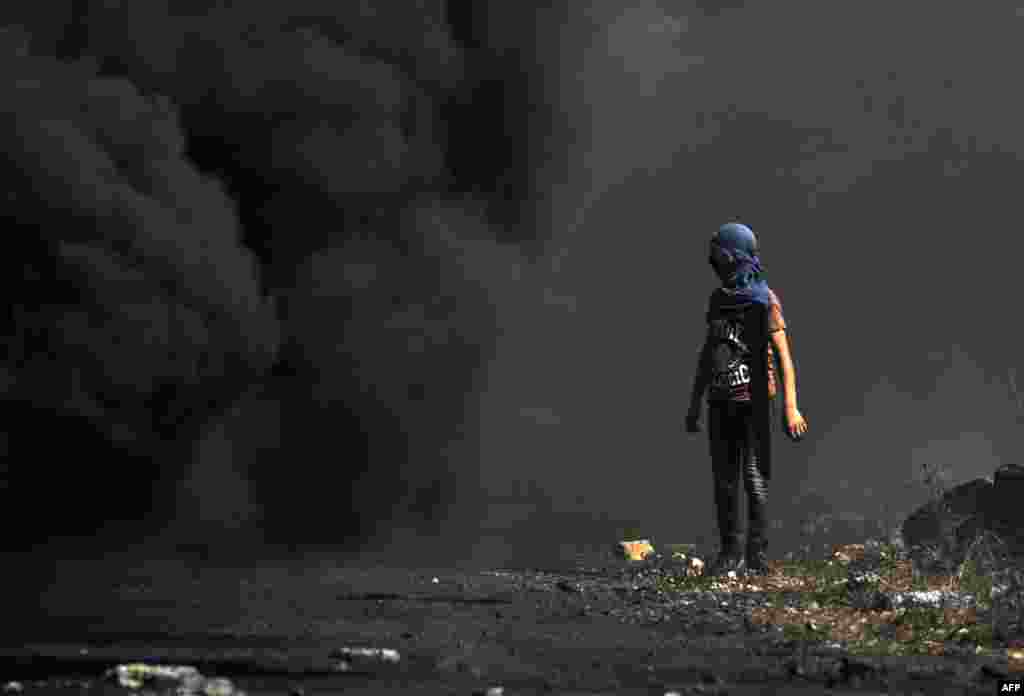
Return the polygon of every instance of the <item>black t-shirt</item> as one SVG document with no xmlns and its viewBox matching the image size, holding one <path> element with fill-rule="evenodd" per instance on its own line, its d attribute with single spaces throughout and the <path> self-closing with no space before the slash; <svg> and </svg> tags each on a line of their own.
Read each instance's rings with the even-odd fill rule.
<svg viewBox="0 0 1024 696">
<path fill-rule="evenodd" d="M 751 401 L 752 359 L 752 345 L 757 338 L 747 335 L 749 331 L 747 313 L 752 310 L 730 310 L 727 295 L 719 288 L 710 296 L 707 317 L 707 344 L 709 352 L 707 366 L 711 379 L 708 390 L 708 401 Z M 786 328 L 779 301 L 775 293 L 770 291 L 772 302 L 767 313 L 767 324 L 765 336 Z M 769 398 L 774 398 L 776 391 L 776 385 L 772 344 L 767 341 L 767 373 Z"/>
</svg>

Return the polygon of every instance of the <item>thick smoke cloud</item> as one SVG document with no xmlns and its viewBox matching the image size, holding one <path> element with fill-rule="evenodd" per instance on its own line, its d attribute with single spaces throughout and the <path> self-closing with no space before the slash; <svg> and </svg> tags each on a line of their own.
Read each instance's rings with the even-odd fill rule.
<svg viewBox="0 0 1024 696">
<path fill-rule="evenodd" d="M 475 396 L 496 333 L 494 292 L 509 294 L 518 251 L 494 243 L 521 234 L 514 224 L 499 234 L 494 221 L 504 215 L 515 222 L 529 186 L 520 124 L 500 85 L 522 82 L 514 61 L 473 43 L 474 24 L 448 11 L 444 2 L 222 4 L 212 9 L 205 2 L 69 3 L 47 14 L 27 8 L 5 10 L 4 23 L 20 25 L 9 51 L 22 56 L 7 64 L 13 162 L 32 195 L 7 212 L 34 232 L 43 229 L 37 260 L 55 276 L 39 284 L 50 291 L 64 288 L 68 308 L 48 313 L 37 306 L 13 318 L 12 334 L 26 336 L 34 324 L 56 326 L 42 343 L 49 361 L 37 371 L 13 364 L 11 372 L 26 388 L 9 401 L 20 409 L 28 396 L 50 409 L 64 398 L 59 389 L 40 397 L 42 384 L 63 370 L 77 401 L 69 409 L 71 420 L 95 450 L 129 438 L 144 461 L 132 464 L 144 489 L 140 515 L 158 498 L 172 501 L 154 508 L 153 519 L 171 541 L 238 545 L 247 540 L 297 547 L 388 540 L 392 527 L 435 535 L 481 505 Z M 91 501 L 101 522 L 112 513 L 110 496 Z M 140 423 L 162 412 L 165 420 L 146 431 Z M 57 422 L 40 412 L 32 421 L 55 429 Z M 25 468 L 11 456 L 12 482 Z M 93 496 L 110 481 L 97 475 Z"/>
<path fill-rule="evenodd" d="M 74 498 L 75 483 L 91 476 L 142 486 L 173 458 L 177 439 L 195 437 L 208 412 L 230 402 L 243 384 L 271 364 L 279 341 L 279 324 L 260 286 L 259 271 L 251 252 L 239 245 L 239 230 L 232 203 L 219 182 L 200 175 L 184 157 L 184 139 L 175 109 L 166 99 L 144 95 L 128 80 L 97 75 L 95 63 L 66 64 L 29 52 L 29 35 L 11 28 L 0 39 L 3 61 L 5 180 L 9 183 L 5 208 L 12 254 L 5 254 L 6 275 L 13 280 L 7 354 L 10 478 L 55 477 L 57 488 Z M 99 462 L 56 460 L 60 444 L 76 439 L 59 425 L 69 419 Z M 152 455 L 158 463 L 147 472 L 122 457 Z M 95 446 L 103 441 L 120 447 L 118 455 Z M 128 501 L 120 513 L 139 514 L 139 508 Z M 50 412 L 58 418 L 35 417 Z"/>
<path fill-rule="evenodd" d="M 7 401 L 12 420 L 7 490 L 42 492 L 44 481 L 26 461 L 78 461 L 65 450 L 27 435 L 41 427 L 104 466 L 54 466 L 80 497 L 78 532 L 114 516 L 148 516 L 173 539 L 251 539 L 295 546 L 352 544 L 407 552 L 432 535 L 446 551 L 499 562 L 572 540 L 606 540 L 629 528 L 684 542 L 713 534 L 706 443 L 679 433 L 711 277 L 702 255 L 709 230 L 738 214 L 761 235 L 769 280 L 783 300 L 797 362 L 801 404 L 815 435 L 798 448 L 782 443 L 772 499 L 785 531 L 799 528 L 800 514 L 906 512 L 924 495 L 899 485 L 927 461 L 949 465 L 954 483 L 1015 457 L 1017 419 L 1003 377 L 1018 358 L 1006 309 L 1015 292 L 1014 174 L 1022 147 L 1012 70 L 1020 59 L 1014 10 L 997 2 L 962 17 L 953 5 L 805 3 L 583 3 L 543 9 L 498 2 L 224 3 L 67 1 L 42 10 L 25 4 L 0 11 L 7 33 L 3 74 L 10 193 L 4 211 L 26 251 L 3 262 L 19 286 L 8 319 Z M 111 494 L 113 477 L 141 492 L 134 507 Z M 986 41 L 959 50 L 965 25 Z"/>
</svg>

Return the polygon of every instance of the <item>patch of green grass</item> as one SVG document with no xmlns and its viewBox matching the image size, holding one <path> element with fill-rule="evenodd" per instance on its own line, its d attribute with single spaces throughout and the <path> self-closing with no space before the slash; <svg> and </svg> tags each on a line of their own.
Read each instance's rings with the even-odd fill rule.
<svg viewBox="0 0 1024 696">
<path fill-rule="evenodd" d="M 658 589 L 668 592 L 672 591 L 677 592 L 683 592 L 708 591 L 712 589 L 712 585 L 719 580 L 713 576 L 703 575 L 688 576 L 681 572 L 680 573 L 659 577 L 655 582 Z"/>
<path fill-rule="evenodd" d="M 886 542 L 881 545 L 880 550 L 881 559 L 880 566 L 880 572 L 883 578 L 891 580 L 897 574 L 900 557 L 898 548 L 893 544 Z"/>
<path fill-rule="evenodd" d="M 977 571 L 975 560 L 967 559 L 961 567 L 959 581 L 961 591 L 973 594 L 979 603 L 979 608 L 986 609 L 991 607 L 993 583 L 990 575 L 982 574 Z"/>
<path fill-rule="evenodd" d="M 952 642 L 963 644 L 978 652 L 988 652 L 1006 638 L 996 619 L 999 612 L 993 611 L 991 621 L 976 621 L 967 617 L 951 619 L 942 608 L 906 608 L 885 616 L 865 612 L 864 638 L 845 643 L 852 655 L 915 655 L 932 653 L 942 645 Z M 993 571 L 1009 567 L 1004 543 L 989 531 L 984 531 L 970 544 L 964 557 L 950 556 L 952 538 L 942 540 L 942 547 L 933 549 L 933 557 L 922 562 L 917 558 L 909 565 L 913 575 L 906 577 L 908 554 L 886 539 L 879 546 L 881 579 L 899 584 L 897 578 L 910 579 L 911 590 L 924 591 L 944 586 L 976 597 L 978 611 L 992 610 Z M 840 612 L 822 612 L 821 616 L 847 616 L 851 608 L 846 584 L 847 564 L 829 559 L 828 548 L 816 549 L 809 541 L 819 530 L 813 522 L 804 525 L 806 535 L 798 552 L 787 554 L 787 560 L 777 566 L 783 575 L 800 580 L 801 592 L 823 609 L 834 608 Z M 926 463 L 917 482 L 928 489 L 928 503 L 942 522 L 953 514 L 940 506 L 950 481 L 949 471 Z M 781 619 L 783 633 L 789 640 L 806 642 L 830 640 L 828 623 L 815 624 L 812 613 Z M 673 578 L 665 587 L 677 591 L 707 591 L 718 579 L 706 576 Z M 771 608 L 782 608 L 785 603 L 783 592 L 770 589 L 765 604 Z M 964 558 L 958 567 L 943 569 L 936 561 L 949 557 Z M 1024 593 L 1024 586 L 1012 585 L 1010 593 Z M 890 620 L 888 625 L 876 623 Z"/>
<path fill-rule="evenodd" d="M 845 581 L 832 581 L 811 594 L 812 600 L 817 602 L 821 607 L 840 607 L 849 605 Z"/>
<path fill-rule="evenodd" d="M 903 629 L 904 635 L 909 631 L 910 637 L 897 639 L 890 636 L 882 626 L 868 625 L 865 629 L 865 638 L 848 646 L 852 654 L 868 656 L 889 655 L 917 655 L 928 654 L 934 645 L 951 641 L 974 645 L 984 649 L 991 649 L 993 638 L 993 630 L 991 624 L 977 623 L 951 627 L 946 624 L 943 610 L 931 608 L 913 608 L 900 612 L 894 623 Z"/>
<path fill-rule="evenodd" d="M 783 574 L 793 577 L 818 577 L 830 579 L 837 579 L 845 576 L 845 572 L 840 565 L 827 559 L 816 559 L 807 558 L 782 563 L 781 568 Z"/>
<path fill-rule="evenodd" d="M 974 644 L 987 648 L 991 648 L 994 640 L 994 626 L 990 623 L 974 623 L 962 627 L 954 636 L 956 640 L 963 642 Z"/>
<path fill-rule="evenodd" d="M 795 641 L 803 641 L 814 642 L 825 641 L 830 638 L 827 628 L 810 622 L 806 622 L 802 624 L 788 624 L 783 626 L 783 636 L 786 640 Z"/>
</svg>

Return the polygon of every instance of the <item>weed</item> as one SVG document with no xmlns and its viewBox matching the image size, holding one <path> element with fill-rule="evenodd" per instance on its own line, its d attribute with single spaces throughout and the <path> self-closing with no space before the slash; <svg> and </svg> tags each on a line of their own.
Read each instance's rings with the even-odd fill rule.
<svg viewBox="0 0 1024 696">
<path fill-rule="evenodd" d="M 783 636 L 786 640 L 793 641 L 805 641 L 814 642 L 827 640 L 830 637 L 826 627 L 810 621 L 806 621 L 801 624 L 788 624 L 783 627 Z"/>
<path fill-rule="evenodd" d="M 806 648 L 809 641 L 832 640 L 845 645 L 850 654 L 881 655 L 949 654 L 946 650 L 986 653 L 1024 633 L 1024 569 L 1015 568 L 1007 544 L 989 529 L 981 529 L 969 543 L 957 539 L 956 516 L 942 505 L 949 487 L 949 471 L 928 463 L 922 464 L 916 483 L 928 489 L 927 505 L 936 520 L 942 541 L 930 547 L 906 549 L 891 542 L 893 529 L 886 518 L 881 540 L 867 540 L 863 546 L 877 559 L 878 581 L 866 583 L 867 591 L 876 583 L 881 591 L 955 591 L 975 597 L 974 607 L 958 608 L 949 606 L 890 609 L 867 609 L 852 605 L 847 565 L 816 543 L 819 534 L 828 532 L 830 516 L 818 514 L 802 520 L 800 547 L 772 566 L 768 577 L 754 581 L 765 592 L 765 603 L 750 616 L 754 622 L 781 626 L 784 636 Z M 706 577 L 684 577 L 671 582 L 675 590 L 712 590 L 717 579 Z M 1023 413 L 1024 405 L 1011 372 L 1014 394 Z M 794 594 L 807 600 L 787 604 Z"/>
<path fill-rule="evenodd" d="M 664 591 L 687 592 L 705 592 L 711 590 L 717 581 L 715 577 L 708 575 L 688 575 L 681 573 L 668 575 L 658 578 L 655 586 Z"/>
</svg>

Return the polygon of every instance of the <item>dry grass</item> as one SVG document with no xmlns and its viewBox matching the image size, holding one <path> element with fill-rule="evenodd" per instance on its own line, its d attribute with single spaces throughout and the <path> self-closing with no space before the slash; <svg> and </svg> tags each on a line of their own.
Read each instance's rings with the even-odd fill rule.
<svg viewBox="0 0 1024 696">
<path fill-rule="evenodd" d="M 948 471 L 925 463 L 914 484 L 924 488 L 937 519 L 940 543 L 930 548 L 904 550 L 888 542 L 893 527 L 889 509 L 882 508 L 881 538 L 860 543 L 816 547 L 810 542 L 829 515 L 808 519 L 801 528 L 802 542 L 800 552 L 769 563 L 769 573 L 763 577 L 716 578 L 710 577 L 686 577 L 670 579 L 668 589 L 676 591 L 706 590 L 762 593 L 766 600 L 749 617 L 754 624 L 781 626 L 784 634 L 797 641 L 835 643 L 856 655 L 925 655 L 962 657 L 966 654 L 1006 655 L 1011 672 L 1024 672 L 1024 566 L 1010 554 L 1007 544 L 990 530 L 982 531 L 958 554 L 953 532 L 957 521 L 952 511 L 941 507 L 951 479 Z M 868 544 L 880 555 L 878 578 L 872 588 L 886 595 L 914 592 L 934 592 L 946 600 L 937 606 L 878 610 L 853 607 L 847 590 L 848 564 L 864 556 Z M 973 607 L 955 608 L 948 598 L 959 595 L 974 597 Z M 1011 372 L 1010 381 L 1019 410 L 1024 414 L 1024 401 L 1016 388 L 1015 374 Z"/>
<path fill-rule="evenodd" d="M 863 555 L 865 544 L 837 545 L 815 559 L 809 544 L 803 544 L 801 557 L 770 563 L 771 574 L 746 586 L 771 593 L 797 592 L 806 597 L 802 608 L 770 607 L 754 611 L 754 622 L 779 625 L 795 637 L 836 641 L 857 653 L 921 654 L 942 655 L 969 649 L 976 653 L 1005 650 L 1011 664 L 1024 669 L 1024 574 L 1024 569 L 1012 558 L 1004 541 L 991 531 L 981 531 L 968 546 L 966 553 L 956 554 L 954 540 L 948 530 L 952 528 L 951 512 L 940 507 L 950 482 L 949 471 L 926 463 L 921 468 L 917 483 L 925 489 L 942 531 L 940 545 L 907 553 L 888 543 L 878 543 L 882 565 L 877 590 L 887 594 L 913 592 L 961 593 L 975 597 L 975 608 L 940 607 L 886 610 L 859 609 L 851 606 L 846 590 L 847 564 Z M 1010 384 L 1018 409 L 1024 414 L 1024 401 L 1017 389 L 1014 371 L 1010 372 Z"/>
<path fill-rule="evenodd" d="M 1011 560 L 1003 541 L 987 530 L 976 537 L 956 566 L 941 563 L 951 553 L 948 544 L 910 554 L 891 544 L 879 540 L 814 549 L 808 543 L 784 560 L 770 561 L 767 576 L 730 578 L 693 577 L 677 580 L 672 587 L 677 590 L 711 589 L 720 591 L 764 593 L 765 603 L 751 612 L 752 623 L 779 626 L 789 638 L 809 642 L 836 643 L 853 654 L 963 656 L 967 654 L 1007 655 L 1011 670 L 1024 672 L 1024 571 Z M 898 593 L 935 592 L 947 600 L 934 606 L 880 610 L 853 607 L 847 590 L 848 564 L 862 558 L 868 545 L 877 550 L 878 580 L 869 586 L 890 597 Z M 962 608 L 951 606 L 950 596 L 969 595 L 974 598 L 974 606 Z M 924 480 L 926 486 L 942 479 L 926 472 Z M 933 503 L 941 499 L 943 488 L 933 487 Z"/>
<path fill-rule="evenodd" d="M 985 562 L 978 558 L 990 540 L 979 539 L 969 560 L 964 562 L 956 573 L 927 575 L 917 572 L 912 561 L 903 557 L 895 547 L 881 545 L 882 567 L 876 589 L 886 594 L 920 592 L 964 593 L 976 597 L 977 606 L 966 608 L 943 607 L 903 608 L 884 610 L 862 609 L 851 606 L 846 589 L 847 565 L 865 552 L 865 544 L 837 545 L 827 557 L 769 562 L 769 573 L 763 577 L 742 577 L 731 579 L 703 577 L 676 579 L 672 585 L 675 590 L 714 590 L 720 592 L 761 593 L 765 601 L 751 612 L 751 623 L 779 626 L 787 637 L 797 640 L 838 644 L 853 654 L 934 655 L 994 654 L 1004 649 L 1011 659 L 1021 653 L 1010 636 L 1001 634 L 998 615 L 992 612 L 992 578 L 974 570 Z M 983 621 L 985 611 L 993 615 L 990 621 Z"/>
<path fill-rule="evenodd" d="M 886 652 L 892 654 L 942 654 L 947 642 L 956 638 L 991 647 L 991 635 L 979 627 L 977 609 L 936 608 L 879 610 L 859 609 L 850 605 L 846 591 L 846 565 L 864 552 L 864 545 L 847 545 L 835 549 L 833 558 L 820 563 L 806 562 L 771 564 L 771 575 L 753 585 L 766 592 L 798 592 L 807 597 L 802 608 L 768 608 L 755 610 L 752 620 L 756 623 L 782 625 L 793 636 L 814 637 L 844 644 L 855 652 Z M 897 558 L 894 548 L 883 549 L 883 558 L 887 566 L 880 575 L 877 590 L 886 593 L 921 591 L 961 592 L 973 578 L 969 573 L 961 576 L 922 576 L 916 573 L 910 561 Z"/>
</svg>

